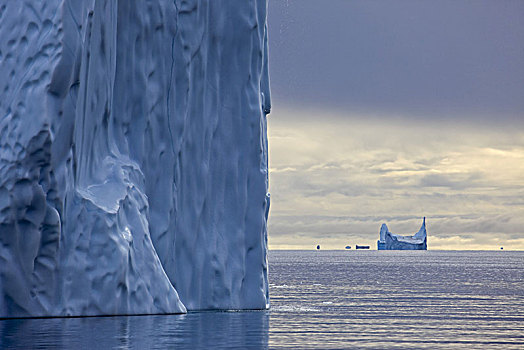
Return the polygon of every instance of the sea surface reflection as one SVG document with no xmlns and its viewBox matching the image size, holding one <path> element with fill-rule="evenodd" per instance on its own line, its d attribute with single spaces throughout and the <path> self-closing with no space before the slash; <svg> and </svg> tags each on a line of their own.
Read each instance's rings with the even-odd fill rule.
<svg viewBox="0 0 524 350">
<path fill-rule="evenodd" d="M 263 349 L 268 347 L 269 315 L 267 311 L 255 312 L 197 312 L 184 315 L 171 315 L 67 318 L 1 320 L 0 325 L 0 348 L 13 348 L 32 349 L 36 348 L 63 349 L 146 349 L 156 348 L 160 349 L 175 348 L 200 349 L 221 348 L 231 348 L 246 349 L 250 348 Z"/>
<path fill-rule="evenodd" d="M 125 349 L 218 349 L 222 348 L 245 349 L 287 348 L 292 349 L 406 348 L 415 349 L 524 349 L 524 252 L 477 251 L 270 251 L 270 283 L 271 309 L 267 311 L 239 312 L 196 312 L 183 315 L 0 320 L 0 348 Z"/>
</svg>

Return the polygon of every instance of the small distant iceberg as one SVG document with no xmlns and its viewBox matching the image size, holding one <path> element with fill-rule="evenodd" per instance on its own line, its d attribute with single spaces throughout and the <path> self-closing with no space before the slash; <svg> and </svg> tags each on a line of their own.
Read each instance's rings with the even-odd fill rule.
<svg viewBox="0 0 524 350">
<path fill-rule="evenodd" d="M 425 222 L 425 218 L 424 216 L 422 225 L 419 231 L 411 236 L 404 236 L 391 233 L 388 229 L 386 223 L 382 224 L 380 231 L 380 237 L 377 242 L 377 246 L 378 250 L 427 250 L 427 234 Z"/>
</svg>

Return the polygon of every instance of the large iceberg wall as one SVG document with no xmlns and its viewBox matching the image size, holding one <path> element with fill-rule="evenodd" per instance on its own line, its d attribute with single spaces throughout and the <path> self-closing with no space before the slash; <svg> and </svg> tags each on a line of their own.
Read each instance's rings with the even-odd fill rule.
<svg viewBox="0 0 524 350">
<path fill-rule="evenodd" d="M 270 108 L 267 56 L 266 0 L 138 1 L 93 0 L 0 1 L 0 317 L 172 313 L 201 309 L 263 309 L 268 307 L 267 258 L 267 218 L 269 209 L 266 118 Z"/>
<path fill-rule="evenodd" d="M 422 225 L 418 232 L 411 236 L 404 236 L 395 234 L 390 232 L 386 224 L 382 224 L 379 235 L 379 239 L 377 242 L 377 250 L 427 250 L 427 232 L 426 228 L 425 217 L 424 216 Z"/>
</svg>

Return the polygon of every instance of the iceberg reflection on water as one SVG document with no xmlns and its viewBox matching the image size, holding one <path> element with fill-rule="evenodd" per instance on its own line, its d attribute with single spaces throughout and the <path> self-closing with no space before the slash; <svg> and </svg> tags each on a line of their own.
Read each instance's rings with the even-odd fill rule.
<svg viewBox="0 0 524 350">
<path fill-rule="evenodd" d="M 163 349 L 170 348 L 208 349 L 215 348 L 248 348 L 263 349 L 268 347 L 269 315 L 267 311 L 255 311 L 251 312 L 194 312 L 178 315 L 156 315 L 70 318 L 25 319 L 0 320 L 0 348 L 104 349 L 123 348 L 142 349 L 159 348 Z"/>
</svg>

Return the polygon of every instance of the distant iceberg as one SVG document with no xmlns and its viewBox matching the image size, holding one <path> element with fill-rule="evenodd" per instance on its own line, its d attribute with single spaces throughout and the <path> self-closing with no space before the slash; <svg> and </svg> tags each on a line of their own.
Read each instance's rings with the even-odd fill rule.
<svg viewBox="0 0 524 350">
<path fill-rule="evenodd" d="M 411 236 L 403 236 L 391 233 L 388 229 L 387 224 L 382 224 L 380 231 L 380 237 L 377 242 L 377 246 L 378 250 L 427 250 L 427 234 L 425 222 L 425 218 L 424 216 L 422 225 L 418 232 Z"/>
</svg>

